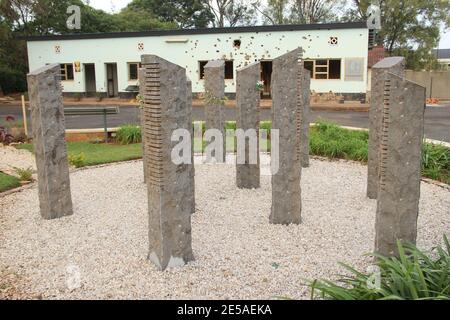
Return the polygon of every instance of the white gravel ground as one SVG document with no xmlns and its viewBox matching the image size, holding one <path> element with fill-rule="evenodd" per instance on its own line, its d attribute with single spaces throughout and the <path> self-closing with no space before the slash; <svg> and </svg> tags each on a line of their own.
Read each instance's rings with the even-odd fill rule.
<svg viewBox="0 0 450 320">
<path fill-rule="evenodd" d="M 4 146 L 0 143 L 0 171 L 15 176 L 16 174 L 14 167 L 22 169 L 32 168 L 34 172 L 36 169 L 36 164 L 35 159 L 33 154 L 26 150 L 20 150 L 16 148 L 9 146 Z"/>
<path fill-rule="evenodd" d="M 303 279 L 332 278 L 343 271 L 336 263 L 343 261 L 364 269 L 368 267 L 371 260 L 362 256 L 373 249 L 376 202 L 365 198 L 366 167 L 354 163 L 313 160 L 311 168 L 303 170 L 303 224 L 299 226 L 275 226 L 268 223 L 271 200 L 270 177 L 262 177 L 262 188 L 258 190 L 238 190 L 235 186 L 235 168 L 228 165 L 200 165 L 196 167 L 197 212 L 193 217 L 193 247 L 196 261 L 185 267 L 159 273 L 146 259 L 147 241 L 146 189 L 142 181 L 142 162 L 135 162 L 79 171 L 71 174 L 72 189 L 75 214 L 71 217 L 46 222 L 40 218 L 36 187 L 0 199 L 0 269 L 19 274 L 25 280 L 20 289 L 31 296 L 53 299 L 129 299 L 269 299 L 277 297 L 309 298 Z M 444 233 L 450 234 L 450 191 L 423 182 L 418 246 L 429 249 L 440 243 Z M 76 267 L 80 272 L 81 288 L 69 290 L 67 283 Z"/>
</svg>

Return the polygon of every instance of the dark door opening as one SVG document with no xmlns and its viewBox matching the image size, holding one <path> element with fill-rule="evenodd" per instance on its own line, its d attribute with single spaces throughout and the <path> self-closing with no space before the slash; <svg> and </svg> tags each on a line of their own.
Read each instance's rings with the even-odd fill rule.
<svg viewBox="0 0 450 320">
<path fill-rule="evenodd" d="M 85 80 L 85 88 L 86 96 L 91 97 L 95 96 L 97 90 L 96 89 L 96 83 L 95 68 L 95 64 L 84 64 Z"/>
<path fill-rule="evenodd" d="M 261 93 L 261 98 L 264 99 L 271 99 L 271 87 L 272 67 L 272 61 L 261 61 L 261 78 L 263 82 L 264 80 L 264 88 L 262 92 Z"/>
<path fill-rule="evenodd" d="M 114 97 L 118 96 L 118 83 L 117 68 L 117 64 L 115 63 L 108 63 L 106 64 L 107 74 L 107 91 L 108 97 Z"/>
</svg>

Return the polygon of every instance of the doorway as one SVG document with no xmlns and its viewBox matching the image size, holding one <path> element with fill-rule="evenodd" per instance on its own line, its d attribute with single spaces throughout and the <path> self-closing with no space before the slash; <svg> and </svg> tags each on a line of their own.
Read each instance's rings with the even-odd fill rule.
<svg viewBox="0 0 450 320">
<path fill-rule="evenodd" d="M 107 91 L 108 97 L 114 97 L 118 96 L 118 84 L 117 67 L 117 63 L 108 63 L 106 64 L 107 82 Z"/>
<path fill-rule="evenodd" d="M 96 89 L 96 83 L 95 68 L 95 64 L 84 64 L 85 80 L 85 88 L 86 96 L 90 97 L 95 96 L 97 90 Z"/>
<path fill-rule="evenodd" d="M 271 99 L 271 87 L 272 67 L 272 61 L 266 61 L 268 60 L 264 61 L 261 61 L 261 78 L 263 82 L 264 80 L 264 88 L 262 92 L 261 93 L 261 98 L 264 99 Z"/>
</svg>

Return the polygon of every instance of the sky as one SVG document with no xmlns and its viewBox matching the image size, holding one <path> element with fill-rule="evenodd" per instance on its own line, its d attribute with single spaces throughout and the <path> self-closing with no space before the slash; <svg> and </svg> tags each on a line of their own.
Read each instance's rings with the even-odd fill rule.
<svg viewBox="0 0 450 320">
<path fill-rule="evenodd" d="M 131 2 L 131 0 L 89 0 L 91 6 L 92 6 L 98 9 L 101 9 L 108 12 L 117 12 L 124 8 L 127 4 Z M 443 32 L 440 43 L 439 48 L 449 48 L 450 50 L 450 30 L 447 30 L 447 32 Z"/>
</svg>

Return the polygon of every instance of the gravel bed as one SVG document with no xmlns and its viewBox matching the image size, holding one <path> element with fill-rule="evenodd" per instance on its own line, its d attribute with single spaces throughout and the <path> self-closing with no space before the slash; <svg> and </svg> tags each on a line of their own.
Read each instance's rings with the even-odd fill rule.
<svg viewBox="0 0 450 320">
<path fill-rule="evenodd" d="M 32 153 L 26 150 L 20 150 L 10 146 L 4 146 L 0 143 L 0 171 L 10 175 L 16 176 L 17 175 L 15 171 L 14 167 L 22 169 L 32 168 L 34 172 L 36 169 L 36 164 L 34 156 Z"/>
<path fill-rule="evenodd" d="M 337 265 L 339 261 L 350 263 L 361 269 L 369 267 L 372 259 L 362 256 L 373 249 L 376 202 L 365 197 L 367 167 L 356 163 L 313 160 L 311 168 L 303 170 L 303 224 L 299 226 L 275 226 L 268 223 L 271 201 L 270 177 L 262 177 L 262 188 L 258 190 L 240 190 L 235 187 L 235 168 L 231 165 L 196 165 L 197 212 L 192 219 L 193 247 L 196 261 L 182 268 L 159 272 L 147 260 L 147 233 L 146 190 L 143 182 L 141 161 L 78 171 L 71 174 L 75 216 L 46 222 L 40 218 L 36 187 L 0 199 L 0 268 L 21 277 L 20 291 L 29 297 L 49 299 L 270 299 L 278 297 L 301 299 L 309 298 L 309 292 L 305 285 L 305 279 L 327 278 L 333 279 L 344 270 Z M 450 231 L 450 191 L 423 182 L 419 224 L 419 247 L 429 249 L 441 242 L 443 234 Z M 80 270 L 81 287 L 73 289 L 68 286 L 74 270 Z"/>
</svg>

